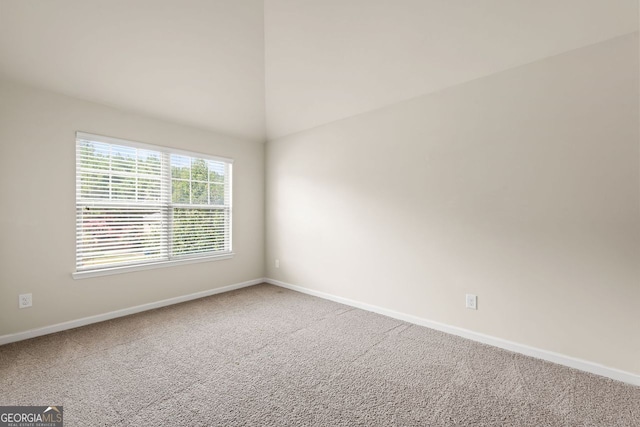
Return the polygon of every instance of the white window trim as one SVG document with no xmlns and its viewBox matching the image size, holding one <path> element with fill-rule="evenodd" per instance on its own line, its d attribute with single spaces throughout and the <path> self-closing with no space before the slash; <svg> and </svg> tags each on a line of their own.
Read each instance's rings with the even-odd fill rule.
<svg viewBox="0 0 640 427">
<path fill-rule="evenodd" d="M 118 266 L 87 270 L 76 271 L 71 274 L 73 279 L 81 279 L 119 274 L 189 264 L 224 260 L 233 258 L 235 254 L 233 251 L 197 256 L 190 256 L 183 258 L 178 257 L 167 260 L 155 261 L 131 265 Z M 146 144 L 141 142 L 116 138 L 84 132 L 76 131 L 76 140 L 83 139 L 110 144 L 121 145 L 150 150 L 168 152 L 172 154 L 209 159 L 228 163 L 232 165 L 234 160 L 229 158 L 157 145 Z M 232 242 L 233 222 L 231 218 L 229 228 L 229 241 Z M 233 185 L 231 180 L 229 190 L 232 195 L 233 189 Z M 233 215 L 233 208 L 230 208 L 230 215 Z M 207 208 L 211 208 L 211 205 L 206 205 Z M 184 205 L 191 207 L 194 205 Z"/>
<path fill-rule="evenodd" d="M 229 252 L 227 253 L 181 259 L 174 259 L 167 261 L 163 261 L 127 266 L 122 266 L 83 271 L 75 272 L 71 274 L 74 279 L 81 279 L 119 274 L 154 269 L 189 264 L 206 262 L 224 260 L 233 258 L 235 254 L 234 252 Z"/>
<path fill-rule="evenodd" d="M 234 160 L 230 158 L 223 157 L 197 152 L 190 151 L 159 145 L 153 145 L 140 142 L 99 135 L 78 131 L 76 134 L 76 139 L 87 139 L 92 141 L 118 145 L 124 145 L 149 150 L 156 150 L 160 149 L 169 151 L 174 154 L 189 156 L 202 157 L 212 160 L 216 160 L 233 164 Z"/>
</svg>

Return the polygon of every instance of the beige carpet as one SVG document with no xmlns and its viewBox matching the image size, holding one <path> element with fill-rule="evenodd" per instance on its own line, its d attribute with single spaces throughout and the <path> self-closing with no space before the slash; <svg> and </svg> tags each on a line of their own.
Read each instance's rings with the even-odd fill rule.
<svg viewBox="0 0 640 427">
<path fill-rule="evenodd" d="M 470 426 L 640 426 L 640 388 L 530 358 L 378 315 L 268 285 L 260 285 L 237 291 L 0 347 L 0 405 L 64 405 L 65 426 Z"/>
</svg>

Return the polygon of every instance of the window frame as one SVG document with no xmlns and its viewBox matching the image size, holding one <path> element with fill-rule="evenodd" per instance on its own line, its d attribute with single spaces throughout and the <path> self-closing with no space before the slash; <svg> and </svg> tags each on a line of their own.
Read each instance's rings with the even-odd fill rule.
<svg viewBox="0 0 640 427">
<path fill-rule="evenodd" d="M 164 146 L 150 144 L 112 137 L 77 131 L 74 145 L 76 153 L 75 174 L 76 185 L 75 192 L 76 228 L 76 237 L 75 270 L 72 274 L 73 279 L 77 279 L 168 267 L 177 265 L 230 259 L 234 256 L 233 245 L 233 159 Z M 78 239 L 80 235 L 78 220 L 78 208 L 84 206 L 79 195 L 80 175 L 79 162 L 77 157 L 78 145 L 81 140 L 148 150 L 161 153 L 161 164 L 167 166 L 160 171 L 162 192 L 160 203 L 162 211 L 166 210 L 167 229 L 162 234 L 162 239 L 166 239 L 167 255 L 165 259 L 134 262 L 129 264 L 83 269 L 78 269 Z M 171 155 L 221 162 L 225 163 L 225 184 L 228 189 L 228 204 L 226 195 L 222 205 L 173 203 L 172 186 Z M 173 225 L 174 209 L 181 207 L 199 209 L 220 210 L 228 212 L 228 247 L 223 251 L 212 251 L 199 254 L 182 254 L 172 255 Z M 138 200 L 134 200 L 129 206 L 134 207 L 143 205 Z M 107 205 L 112 201 L 107 199 L 104 203 L 94 202 L 98 205 Z"/>
</svg>

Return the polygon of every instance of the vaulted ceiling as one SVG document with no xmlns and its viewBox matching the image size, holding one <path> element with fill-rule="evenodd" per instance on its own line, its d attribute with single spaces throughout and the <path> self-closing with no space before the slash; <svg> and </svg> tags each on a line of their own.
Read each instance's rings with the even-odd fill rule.
<svg viewBox="0 0 640 427">
<path fill-rule="evenodd" d="M 263 0 L 0 0 L 0 75 L 36 86 L 94 102 L 254 140 L 272 139 L 412 98 L 550 56 L 638 31 L 638 0 Z"/>
<path fill-rule="evenodd" d="M 259 0 L 0 0 L 0 73 L 33 85 L 79 98 L 241 137 L 264 140 L 264 52 L 263 3 Z"/>
</svg>

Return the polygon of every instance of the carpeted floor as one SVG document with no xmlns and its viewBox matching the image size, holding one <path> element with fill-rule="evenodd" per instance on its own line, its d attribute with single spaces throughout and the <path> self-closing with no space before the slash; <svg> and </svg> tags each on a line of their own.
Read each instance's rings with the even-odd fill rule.
<svg viewBox="0 0 640 427">
<path fill-rule="evenodd" d="M 460 426 L 640 426 L 640 388 L 515 354 L 429 329 L 269 285 L 260 285 L 240 290 L 0 347 L 0 405 L 64 405 L 65 426 Z"/>
</svg>

